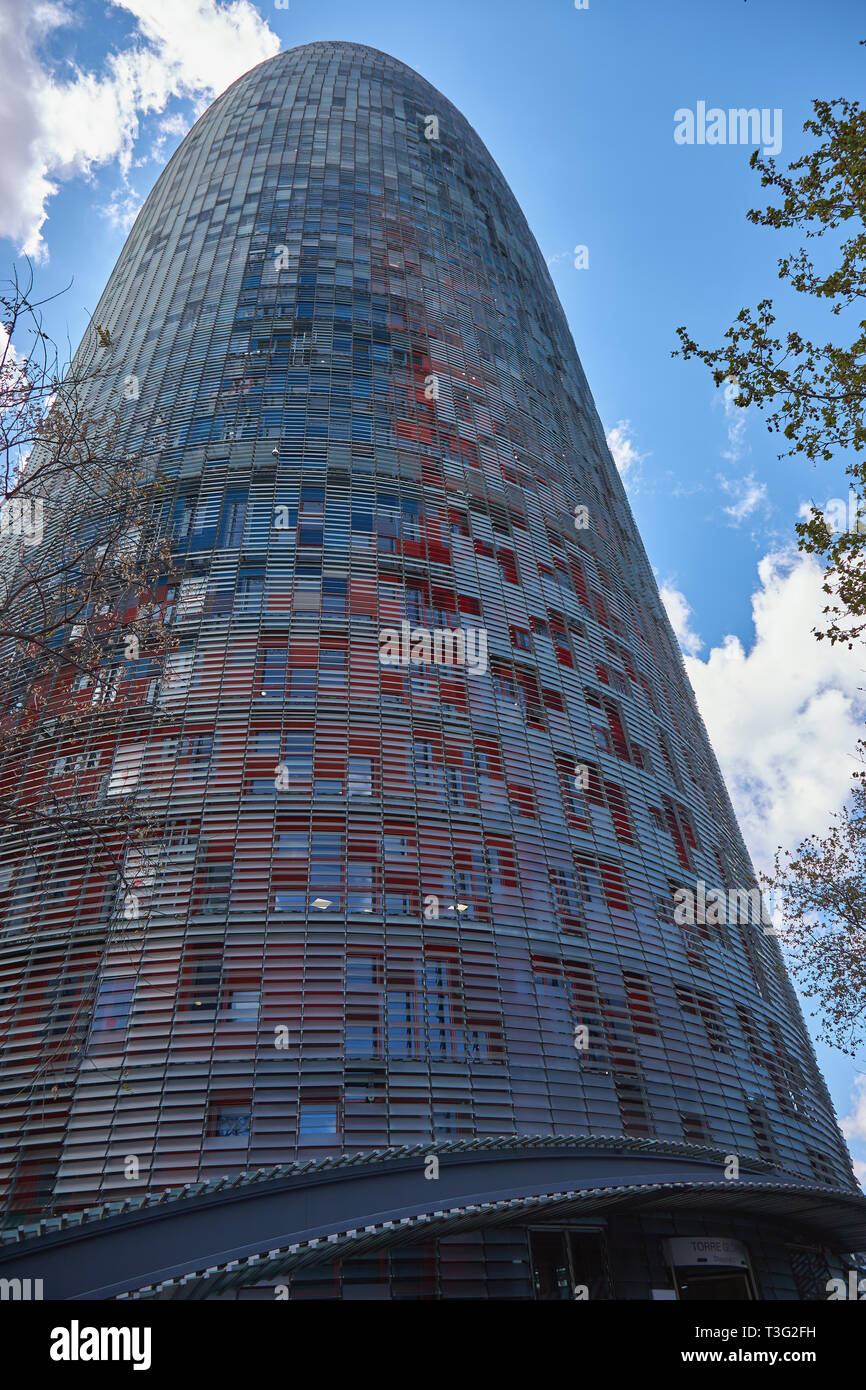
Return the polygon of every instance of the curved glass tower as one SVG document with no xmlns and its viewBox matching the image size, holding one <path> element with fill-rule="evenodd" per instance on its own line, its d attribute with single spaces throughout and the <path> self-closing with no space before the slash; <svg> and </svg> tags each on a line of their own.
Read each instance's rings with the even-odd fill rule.
<svg viewBox="0 0 866 1390">
<path fill-rule="evenodd" d="M 119 734 L 56 748 L 58 759 L 86 758 L 93 799 L 135 794 L 157 828 L 126 863 L 141 905 L 137 921 L 123 911 L 116 880 L 69 851 L 50 893 L 8 874 L 0 952 L 4 1238 L 0 1274 L 46 1273 L 46 1296 L 188 1293 L 248 1297 L 819 1297 L 846 1250 L 866 1246 L 861 1198 L 776 942 L 759 919 L 754 876 L 546 264 L 500 171 L 460 113 L 413 70 L 363 45 L 321 42 L 280 54 L 237 81 L 188 133 L 142 208 L 93 318 L 109 331 L 91 404 L 121 404 L 129 447 L 153 456 L 183 582 L 160 590 L 178 645 L 161 679 L 128 662 L 118 676 L 137 692 Z M 151 1250 L 156 1209 L 170 1247 Z M 82 1220 L 91 1239 L 69 1260 Z M 220 1238 L 196 1242 L 209 1219 Z"/>
</svg>

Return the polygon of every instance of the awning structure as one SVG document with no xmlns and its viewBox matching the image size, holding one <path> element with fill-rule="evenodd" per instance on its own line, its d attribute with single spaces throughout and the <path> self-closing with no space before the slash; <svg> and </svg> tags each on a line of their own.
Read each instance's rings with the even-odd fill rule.
<svg viewBox="0 0 866 1390">
<path fill-rule="evenodd" d="M 45 1298 L 79 1300 L 163 1296 L 200 1299 L 263 1281 L 274 1281 L 311 1264 L 482 1227 L 528 1221 L 657 1212 L 749 1217 L 845 1253 L 866 1247 L 866 1198 L 857 1191 L 813 1185 L 759 1162 L 743 1164 L 737 1181 L 723 1179 L 725 1153 L 703 1147 L 645 1140 L 537 1137 L 506 1139 L 502 1137 L 379 1150 L 269 1169 L 211 1183 L 194 1185 L 41 1222 L 37 1227 L 5 1232 L 0 1250 L 0 1277 L 43 1278 Z M 428 1157 L 439 1159 L 439 1178 L 425 1178 Z"/>
</svg>

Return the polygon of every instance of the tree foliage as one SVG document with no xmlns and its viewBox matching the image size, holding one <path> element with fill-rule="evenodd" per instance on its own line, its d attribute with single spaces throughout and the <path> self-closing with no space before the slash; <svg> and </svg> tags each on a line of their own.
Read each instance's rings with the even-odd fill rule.
<svg viewBox="0 0 866 1390">
<path fill-rule="evenodd" d="M 811 297 L 839 321 L 838 341 L 819 342 L 793 327 L 784 332 L 778 325 L 772 298 L 762 299 L 755 309 L 741 309 L 718 349 L 701 348 L 683 326 L 677 330 L 681 346 L 674 355 L 701 360 L 711 369 L 716 386 L 734 383 L 736 407 L 756 406 L 764 415 L 769 432 L 780 435 L 786 446 L 778 457 L 798 455 L 813 461 L 828 461 L 843 452 L 857 501 L 866 503 L 866 320 L 858 318 L 866 291 L 866 113 L 857 102 L 841 99 L 813 102 L 813 117 L 803 125 L 815 146 L 784 169 L 755 149 L 749 163 L 760 173 L 762 186 L 777 192 L 779 204 L 747 213 L 750 221 L 757 226 L 802 233 L 806 244 L 778 260 L 778 277 L 798 293 Z M 826 627 L 815 636 L 851 643 L 866 625 L 866 527 L 834 533 L 820 509 L 813 507 L 808 518 L 796 525 L 800 549 L 821 556 L 825 565 Z"/>
<path fill-rule="evenodd" d="M 96 412 L 87 402 L 111 397 L 102 392 L 97 354 L 80 354 L 65 366 L 46 331 L 31 277 L 25 285 L 14 278 L 0 297 L 0 463 L 5 487 L 0 513 L 0 833 L 0 902 L 9 931 L 27 931 L 44 918 L 46 904 L 64 901 L 57 879 L 115 883 L 114 906 L 106 912 L 107 935 L 127 920 L 136 885 L 134 869 L 153 833 L 149 815 L 117 774 L 118 733 L 159 687 L 173 644 L 166 616 L 166 595 L 173 580 L 170 545 L 159 529 L 162 485 L 153 463 L 122 448 L 118 411 Z"/>
<path fill-rule="evenodd" d="M 850 801 L 835 817 L 826 836 L 808 835 L 793 853 L 780 850 L 776 857 L 775 874 L 768 879 L 776 894 L 783 921 L 780 937 L 791 958 L 793 971 L 805 996 L 818 1001 L 821 1038 L 853 1056 L 866 1039 L 866 782 L 864 773 L 857 773 Z M 861 754 L 866 760 L 866 745 L 861 744 Z"/>
</svg>

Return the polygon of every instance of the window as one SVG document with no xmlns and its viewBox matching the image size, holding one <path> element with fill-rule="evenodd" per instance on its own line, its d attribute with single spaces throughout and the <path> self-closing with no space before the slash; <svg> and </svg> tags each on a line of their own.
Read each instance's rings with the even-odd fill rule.
<svg viewBox="0 0 866 1390">
<path fill-rule="evenodd" d="M 622 694 L 627 694 L 631 691 L 629 681 L 625 673 L 604 663 L 597 663 L 596 668 L 597 679 L 602 683 L 610 686 Z"/>
<path fill-rule="evenodd" d="M 556 760 L 562 798 L 568 815 L 585 824 L 588 819 L 588 810 L 583 783 L 583 775 L 581 768 L 588 766 L 580 760 L 563 755 L 556 755 Z M 587 780 L 594 774 L 590 768 Z"/>
<path fill-rule="evenodd" d="M 590 722 L 593 739 L 598 751 L 613 755 L 614 751 L 613 742 L 608 724 L 598 715 L 591 711 L 590 716 Z"/>
<path fill-rule="evenodd" d="M 75 1026 L 79 999 L 84 991 L 89 988 L 92 977 L 88 975 L 83 976 L 63 974 L 58 977 L 46 993 L 46 1006 L 47 1020 L 45 1026 L 45 1038 L 61 1038 L 72 1043 L 80 1037 L 79 1028 Z"/>
<path fill-rule="evenodd" d="M 279 832 L 277 836 L 276 853 L 282 856 L 307 859 L 309 852 L 309 835 L 305 832 Z"/>
<path fill-rule="evenodd" d="M 245 791 L 248 795 L 259 797 L 264 797 L 273 798 L 276 794 L 275 780 L 272 776 L 267 778 L 253 778 L 246 784 Z"/>
<path fill-rule="evenodd" d="M 421 538 L 419 503 L 412 499 L 402 499 L 402 528 L 404 541 L 418 542 Z"/>
<path fill-rule="evenodd" d="M 258 1020 L 260 1001 L 260 992 L 256 990 L 244 989 L 231 989 L 229 993 L 228 1007 L 231 1021 L 236 1022 L 249 1022 L 254 1023 Z"/>
<path fill-rule="evenodd" d="M 298 520 L 299 524 L 298 543 L 302 546 L 322 547 L 323 539 L 323 522 L 325 510 L 325 493 L 323 488 L 306 488 L 301 498 Z"/>
<path fill-rule="evenodd" d="M 807 1154 L 813 1173 L 820 1183 L 836 1187 L 838 1180 L 833 1168 L 822 1153 L 808 1148 Z"/>
<path fill-rule="evenodd" d="M 634 764 L 639 769 L 650 772 L 653 772 L 653 765 L 645 748 L 638 743 L 632 741 L 632 749 Z"/>
<path fill-rule="evenodd" d="M 658 922 L 667 928 L 677 924 L 681 932 L 687 961 L 695 969 L 707 969 L 703 941 L 710 938 L 710 929 L 705 925 L 689 925 L 685 923 L 676 923 L 676 917 L 674 896 L 679 890 L 678 885 L 670 884 L 669 895 L 657 895 L 655 901 L 655 912 Z"/>
<path fill-rule="evenodd" d="M 413 1024 L 412 994 L 404 990 L 389 990 L 386 995 L 385 1013 L 387 1053 L 390 1057 L 409 1058 L 415 1055 L 415 1034 Z"/>
<path fill-rule="evenodd" d="M 321 648 L 319 655 L 319 689 L 324 692 L 344 690 L 346 685 L 346 653 L 343 649 Z"/>
<path fill-rule="evenodd" d="M 171 517 L 170 528 L 172 539 L 178 543 L 188 538 L 192 524 L 194 507 L 192 497 L 179 497 L 175 501 Z"/>
<path fill-rule="evenodd" d="M 446 798 L 451 808 L 460 809 L 465 805 L 464 784 L 464 777 L 463 770 L 458 767 L 446 767 L 445 772 L 445 782 Z"/>
<path fill-rule="evenodd" d="M 353 755 L 348 758 L 348 796 L 373 796 L 373 758 Z"/>
<path fill-rule="evenodd" d="M 207 580 L 200 578 L 186 578 L 180 584 L 175 617 L 180 620 L 197 615 L 202 612 L 207 588 Z"/>
<path fill-rule="evenodd" d="M 208 948 L 206 950 L 193 946 L 190 950 L 187 961 L 187 984 L 182 997 L 182 1002 L 186 1012 L 205 1016 L 216 1011 L 219 1005 L 221 989 L 222 960 L 220 955 Z"/>
<path fill-rule="evenodd" d="M 104 1035 L 108 1033 L 115 1033 L 126 1030 L 130 1014 L 136 978 L 130 976 L 106 979 L 101 982 L 95 1004 L 91 1029 L 91 1043 L 105 1040 Z"/>
<path fill-rule="evenodd" d="M 296 529 L 298 513 L 296 508 L 292 508 L 286 505 L 277 505 L 274 510 L 274 530 L 278 532 L 288 532 Z"/>
<path fill-rule="evenodd" d="M 259 572 L 242 573 L 239 576 L 236 594 L 235 611 L 245 615 L 258 614 L 261 610 L 265 586 L 264 575 Z"/>
<path fill-rule="evenodd" d="M 318 832 L 312 835 L 310 867 L 310 907 L 316 912 L 337 912 L 341 910 L 342 895 L 341 890 L 343 875 L 343 835 Z"/>
<path fill-rule="evenodd" d="M 208 864 L 205 869 L 205 876 L 200 907 L 202 912 L 224 912 L 228 908 L 233 866 L 232 862 Z"/>
<path fill-rule="evenodd" d="M 474 767 L 477 783 L 477 791 L 479 796 L 486 804 L 501 805 L 504 798 L 504 791 L 501 778 L 501 769 L 498 759 L 494 760 L 489 750 L 480 747 L 476 744 L 474 755 Z"/>
<path fill-rule="evenodd" d="M 285 687 L 287 660 L 287 653 L 285 648 L 265 648 L 263 655 L 262 666 L 260 678 L 259 693 L 263 698 L 282 698 Z"/>
<path fill-rule="evenodd" d="M 128 795 L 138 784 L 144 752 L 144 744 L 133 744 L 120 747 L 115 754 L 106 794 L 111 797 Z"/>
<path fill-rule="evenodd" d="M 472 1135 L 473 1131 L 472 1115 L 467 1111 L 459 1111 L 434 1108 L 433 1115 L 433 1128 L 434 1138 L 438 1139 Z"/>
<path fill-rule="evenodd" d="M 219 1104 L 214 1108 L 212 1120 L 212 1137 L 221 1138 L 245 1138 L 249 1136 L 251 1131 L 251 1110 L 247 1108 L 241 1108 L 230 1104 Z"/>
<path fill-rule="evenodd" d="M 373 865 L 349 861 L 347 873 L 347 911 L 351 913 L 372 913 L 375 909 L 374 882 L 375 878 Z"/>
<path fill-rule="evenodd" d="M 300 914 L 306 912 L 307 894 L 301 890 L 281 890 L 274 893 L 273 911 L 278 914 Z"/>
<path fill-rule="evenodd" d="M 96 751 L 89 752 L 72 755 L 61 756 L 55 759 L 52 776 L 66 775 L 92 769 L 100 764 L 100 753 Z"/>
<path fill-rule="evenodd" d="M 575 875 L 569 870 L 554 867 L 551 871 L 551 880 L 553 885 L 555 898 L 558 910 L 568 916 L 580 916 L 582 904 L 581 895 Z"/>
<path fill-rule="evenodd" d="M 491 893 L 497 893 L 503 890 L 510 854 L 504 854 L 499 848 L 487 843 L 483 847 L 483 854 L 488 888 Z"/>
<path fill-rule="evenodd" d="M 502 577 L 505 581 L 519 586 L 520 581 L 515 556 L 510 550 L 497 550 L 497 559 Z"/>
<path fill-rule="evenodd" d="M 774 1162 L 776 1157 L 775 1146 L 763 1099 L 759 1096 L 746 1096 L 746 1107 L 750 1122 L 757 1151 L 762 1158 L 770 1162 Z"/>
<path fill-rule="evenodd" d="M 299 1134 L 302 1139 L 312 1139 L 338 1134 L 338 1104 L 336 1099 L 324 1098 L 319 1099 L 303 1098 L 300 1103 L 299 1118 Z"/>
<path fill-rule="evenodd" d="M 623 971 L 623 977 L 628 1008 L 634 1033 L 654 1036 L 658 1035 L 654 1005 L 652 999 L 650 982 L 645 975 L 634 971 Z"/>
<path fill-rule="evenodd" d="M 120 664 L 100 670 L 97 674 L 90 703 L 94 705 L 103 705 L 113 703 L 116 699 L 122 673 L 124 668 Z"/>
<path fill-rule="evenodd" d="M 233 489 L 226 492 L 216 544 L 217 548 L 236 548 L 241 546 L 247 505 L 247 494 L 245 490 Z"/>
<path fill-rule="evenodd" d="M 345 1032 L 345 1054 L 347 1058 L 369 1058 L 378 1056 L 378 1028 L 375 1023 L 347 1021 Z"/>
<path fill-rule="evenodd" d="M 472 899 L 474 895 L 474 876 L 471 871 L 463 869 L 454 869 L 452 873 L 453 894 L 454 902 L 445 904 L 444 909 L 440 909 L 440 915 L 447 917 L 464 917 L 473 918 L 475 914 Z"/>
<path fill-rule="evenodd" d="M 710 1139 L 704 1117 L 694 1112 L 680 1112 L 680 1121 L 684 1140 L 688 1142 L 705 1145 L 709 1143 Z"/>
<path fill-rule="evenodd" d="M 188 735 L 181 740 L 180 749 L 180 755 L 186 762 L 185 771 L 190 779 L 205 778 L 210 768 L 214 747 L 214 738 L 210 735 Z"/>
<path fill-rule="evenodd" d="M 585 692 L 593 734 L 598 748 L 602 751 L 610 752 L 624 761 L 632 761 L 621 715 L 613 703 L 603 698 L 594 690 L 588 689 Z"/>
<path fill-rule="evenodd" d="M 315 698 L 316 676 L 315 668 L 292 667 L 289 674 L 289 696 L 291 700 L 310 700 Z"/>
<path fill-rule="evenodd" d="M 690 869 L 689 846 L 696 847 L 695 838 L 685 810 L 676 804 L 667 797 L 663 797 L 663 806 L 666 825 L 674 844 L 678 859 L 683 868 Z"/>
<path fill-rule="evenodd" d="M 781 1029 L 775 1020 L 767 1020 L 767 1026 L 770 1034 L 771 1046 L 765 1054 L 765 1060 L 776 1094 L 779 1105 L 783 1113 L 794 1116 L 805 1114 L 802 1072 L 798 1064 L 787 1049 Z"/>
<path fill-rule="evenodd" d="M 619 839 L 627 843 L 635 843 L 624 792 L 619 785 L 611 782 L 605 782 L 604 787 L 608 806 L 615 831 Z"/>
<path fill-rule="evenodd" d="M 615 1087 L 624 1130 L 629 1134 L 648 1135 L 652 1133 L 652 1123 L 646 1095 L 642 1083 L 632 1075 L 618 1073 L 615 1077 Z"/>
<path fill-rule="evenodd" d="M 312 576 L 306 577 L 299 574 L 295 587 L 293 608 L 296 613 L 319 613 L 322 605 L 322 581 L 320 576 Z"/>
<path fill-rule="evenodd" d="M 687 1015 L 700 1017 L 704 1024 L 710 1046 L 713 1051 L 723 1053 L 728 1051 L 726 1037 L 723 1023 L 716 1000 L 703 991 L 692 989 L 686 986 L 676 986 L 676 995 L 681 1008 Z"/>
<path fill-rule="evenodd" d="M 289 789 L 298 790 L 308 787 L 312 777 L 313 763 L 313 736 L 312 731 L 299 730 L 287 733 L 283 761 L 288 771 Z"/>
<path fill-rule="evenodd" d="M 554 578 L 559 585 L 569 591 L 573 593 L 573 584 L 571 574 L 565 561 L 557 557 L 554 562 Z"/>
<path fill-rule="evenodd" d="M 433 745 L 429 742 L 415 739 L 413 743 L 413 779 L 416 787 L 433 790 L 437 784 L 437 770 L 434 758 Z"/>
<path fill-rule="evenodd" d="M 378 986 L 381 981 L 381 965 L 379 956 L 368 954 L 360 954 L 351 950 L 346 960 L 346 984 L 348 989 L 369 988 Z"/>
<path fill-rule="evenodd" d="M 347 593 L 347 579 L 337 577 L 325 577 L 322 581 L 321 608 L 323 618 L 329 618 L 334 619 L 345 618 Z"/>
<path fill-rule="evenodd" d="M 602 905 L 602 894 L 601 879 L 598 864 L 581 856 L 576 859 L 576 872 L 584 905 L 597 911 Z"/>
</svg>

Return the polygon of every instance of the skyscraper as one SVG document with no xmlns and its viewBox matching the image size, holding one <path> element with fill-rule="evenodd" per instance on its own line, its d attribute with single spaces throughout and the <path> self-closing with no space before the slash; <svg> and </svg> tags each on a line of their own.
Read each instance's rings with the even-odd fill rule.
<svg viewBox="0 0 866 1390">
<path fill-rule="evenodd" d="M 126 859 L 139 911 L 130 919 L 116 876 L 68 852 L 45 885 L 8 865 L 0 956 L 5 1232 L 0 1273 L 46 1278 L 46 1296 L 199 1293 L 302 1297 L 819 1297 L 848 1250 L 866 1245 L 863 1205 L 776 941 L 760 914 L 755 878 L 544 260 L 508 187 L 480 140 L 452 104 L 404 64 L 362 45 L 319 42 L 278 55 L 238 80 L 196 123 L 147 197 L 93 318 L 106 328 L 91 404 L 122 409 L 126 443 L 163 474 L 163 514 L 184 578 L 159 592 L 177 642 L 168 670 L 148 680 L 141 661 L 124 662 L 107 687 L 137 691 L 118 735 L 56 747 L 55 786 L 84 758 L 94 800 L 135 794 L 159 829 Z M 91 1239 L 67 1258 L 84 1219 Z"/>
</svg>

